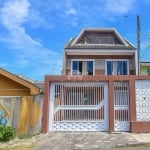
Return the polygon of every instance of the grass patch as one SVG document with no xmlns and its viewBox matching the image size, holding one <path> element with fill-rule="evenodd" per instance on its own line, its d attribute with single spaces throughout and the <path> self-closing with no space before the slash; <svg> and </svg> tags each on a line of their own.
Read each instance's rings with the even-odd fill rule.
<svg viewBox="0 0 150 150">
<path fill-rule="evenodd" d="M 13 147 L 9 146 L 2 148 L 0 148 L 0 150 L 33 150 L 34 149 L 34 145 L 27 146 L 23 145 L 19 146 L 17 146 Z"/>
<path fill-rule="evenodd" d="M 27 139 L 32 138 L 32 135 L 22 134 L 23 135 L 18 135 L 18 138 L 21 139 Z"/>
<path fill-rule="evenodd" d="M 150 143 L 144 143 L 144 147 L 150 147 Z"/>
<path fill-rule="evenodd" d="M 10 147 L 3 148 L 1 149 L 0 147 L 0 150 L 33 150 L 33 148 L 29 147 L 20 146 L 22 147 L 18 146 L 20 147 L 12 147 L 14 148 Z"/>
</svg>

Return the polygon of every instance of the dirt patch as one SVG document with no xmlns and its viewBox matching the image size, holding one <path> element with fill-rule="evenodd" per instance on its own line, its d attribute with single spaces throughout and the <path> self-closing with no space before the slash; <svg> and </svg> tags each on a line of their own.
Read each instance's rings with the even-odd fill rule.
<svg viewBox="0 0 150 150">
<path fill-rule="evenodd" d="M 35 136 L 22 139 L 16 138 L 10 141 L 6 142 L 0 142 L 0 150 L 33 150 L 38 141 L 42 140 L 40 139 L 42 138 L 46 135 L 44 133 L 43 135 L 41 134 L 39 135 L 37 135 Z"/>
</svg>

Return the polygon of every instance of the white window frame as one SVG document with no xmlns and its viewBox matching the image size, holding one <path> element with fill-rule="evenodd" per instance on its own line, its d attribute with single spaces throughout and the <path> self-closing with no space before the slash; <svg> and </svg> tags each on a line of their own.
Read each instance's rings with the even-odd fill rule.
<svg viewBox="0 0 150 150">
<path fill-rule="evenodd" d="M 73 61 L 93 61 L 93 77 L 95 74 L 95 60 L 93 59 L 71 59 L 71 75 L 74 75 L 72 74 L 73 72 L 72 68 L 73 66 Z M 82 75 L 82 74 L 81 73 L 81 75 Z M 84 76 L 84 75 L 83 74 L 83 76 Z M 91 75 L 90 74 L 90 76 L 91 76 Z"/>
<path fill-rule="evenodd" d="M 129 75 L 129 60 L 127 59 L 106 59 L 105 62 L 105 75 L 107 75 L 107 62 L 110 61 L 114 61 L 112 62 L 117 61 L 126 61 L 127 63 L 127 75 Z"/>
</svg>

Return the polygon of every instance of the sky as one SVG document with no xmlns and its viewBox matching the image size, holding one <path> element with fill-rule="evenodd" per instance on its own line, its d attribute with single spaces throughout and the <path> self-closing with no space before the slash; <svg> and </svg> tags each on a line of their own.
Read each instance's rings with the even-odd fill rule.
<svg viewBox="0 0 150 150">
<path fill-rule="evenodd" d="M 150 0 L 78 0 L 10 0 L 0 0 L 0 67 L 1 67 L 15 74 L 23 75 L 34 80 L 44 80 L 44 75 L 61 75 L 63 59 L 63 51 L 64 47 L 68 40 L 72 37 L 76 37 L 80 32 L 84 28 L 116 28 L 121 35 L 126 38 L 137 47 L 137 16 L 140 15 L 141 37 L 141 61 L 150 61 Z"/>
</svg>

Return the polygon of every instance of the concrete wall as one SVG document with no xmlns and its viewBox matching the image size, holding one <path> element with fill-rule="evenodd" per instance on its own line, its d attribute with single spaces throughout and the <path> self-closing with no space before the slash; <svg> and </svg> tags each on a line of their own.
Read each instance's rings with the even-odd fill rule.
<svg viewBox="0 0 150 150">
<path fill-rule="evenodd" d="M 46 76 L 45 81 L 45 88 L 44 105 L 43 114 L 44 112 L 42 132 L 48 132 L 49 130 L 49 122 L 50 118 L 49 113 L 51 107 L 50 106 L 50 99 L 51 95 L 50 94 L 50 90 L 51 90 L 49 85 L 53 82 L 95 82 L 93 81 L 100 82 L 108 82 L 108 88 L 109 88 L 108 92 L 109 98 L 108 96 L 109 102 L 108 101 L 109 113 L 109 129 L 110 131 L 114 131 L 114 88 L 114 82 L 119 81 L 125 81 L 129 83 L 129 94 L 130 92 L 129 99 L 129 104 L 130 128 L 130 132 L 150 132 L 150 120 L 149 116 L 150 110 L 150 76 L 139 76 L 134 75 L 130 76 Z M 141 87 L 141 92 L 142 90 L 143 95 L 136 95 L 138 94 L 136 84 L 137 81 L 140 81 L 140 85 L 143 84 L 145 88 Z M 138 116 L 140 111 L 142 111 L 142 113 L 140 113 L 140 116 Z M 140 106 L 140 110 L 138 110 L 139 105 Z M 147 121 L 143 119 L 148 118 Z M 141 100 L 142 97 L 145 100 Z M 145 87 L 146 83 L 148 85 Z M 138 118 L 143 118 L 139 120 Z"/>
<path fill-rule="evenodd" d="M 0 97 L 0 122 L 1 124 L 5 124 L 11 126 L 15 128 L 18 135 L 23 135 L 27 134 L 30 135 L 37 134 L 41 132 L 42 125 L 43 107 L 43 95 L 40 95 L 36 96 L 32 96 L 14 97 Z"/>
</svg>

